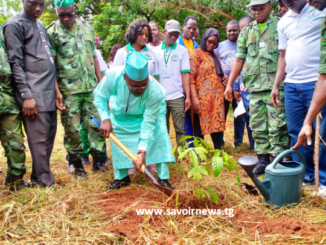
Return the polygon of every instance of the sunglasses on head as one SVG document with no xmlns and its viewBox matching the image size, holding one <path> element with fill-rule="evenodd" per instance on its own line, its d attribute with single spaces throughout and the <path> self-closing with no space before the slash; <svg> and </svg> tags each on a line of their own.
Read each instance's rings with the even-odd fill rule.
<svg viewBox="0 0 326 245">
<path fill-rule="evenodd" d="M 207 41 L 210 45 L 214 45 L 217 46 L 218 44 L 218 42 L 210 41 L 212 40 L 207 40 Z"/>
<path fill-rule="evenodd" d="M 70 13 L 64 14 L 65 13 L 61 13 L 57 15 L 59 16 L 58 17 L 62 18 L 66 17 L 70 18 L 74 16 L 74 13 Z"/>
</svg>

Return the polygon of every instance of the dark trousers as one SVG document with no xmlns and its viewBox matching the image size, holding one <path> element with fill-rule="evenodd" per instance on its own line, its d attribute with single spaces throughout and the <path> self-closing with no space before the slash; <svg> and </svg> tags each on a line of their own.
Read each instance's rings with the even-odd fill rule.
<svg viewBox="0 0 326 245">
<path fill-rule="evenodd" d="M 57 125 L 57 111 L 52 111 L 50 112 L 38 112 L 33 120 L 29 120 L 25 117 L 23 117 L 23 122 L 24 126 L 27 136 L 28 143 L 31 153 L 33 162 L 31 179 L 32 181 L 40 184 L 42 183 L 46 185 L 46 186 L 50 186 L 54 184 L 54 177 L 50 170 L 50 158 L 52 151 L 54 143 L 56 133 Z"/>
<path fill-rule="evenodd" d="M 215 149 L 221 149 L 223 145 L 223 132 L 215 132 L 210 134 L 212 135 L 211 136 L 214 146 Z M 204 139 L 204 135 L 202 135 L 202 131 L 201 131 L 199 115 L 195 113 L 194 114 L 194 133 L 195 137 L 198 137 Z"/>
<path fill-rule="evenodd" d="M 252 135 L 252 131 L 249 125 L 250 119 L 250 114 L 249 116 L 246 112 L 245 114 L 246 127 L 247 129 L 248 137 L 250 145 L 250 149 L 253 150 L 256 148 L 254 146 L 255 142 Z"/>
<path fill-rule="evenodd" d="M 176 134 L 176 139 L 178 146 L 183 146 L 185 142 L 180 142 L 180 141 L 184 136 L 185 138 L 185 114 L 184 109 L 185 105 L 185 101 L 183 97 L 174 100 L 166 101 L 166 120 L 168 132 L 169 132 L 170 126 L 169 128 L 170 124 L 169 118 L 171 113 Z"/>
<path fill-rule="evenodd" d="M 236 118 L 234 118 L 234 144 L 235 146 L 239 146 L 243 144 L 243 139 L 245 127 L 245 114 L 241 115 L 240 115 Z M 229 101 L 225 100 L 225 104 L 224 102 L 225 108 L 225 122 L 228 114 L 230 103 Z M 234 98 L 232 102 L 233 112 L 237 107 L 237 102 Z M 223 143 L 224 145 L 224 142 Z"/>
</svg>

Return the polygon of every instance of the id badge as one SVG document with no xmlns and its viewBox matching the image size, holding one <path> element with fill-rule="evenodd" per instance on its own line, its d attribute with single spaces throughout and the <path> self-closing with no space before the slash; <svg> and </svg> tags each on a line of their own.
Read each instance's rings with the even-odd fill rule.
<svg viewBox="0 0 326 245">
<path fill-rule="evenodd" d="M 82 42 L 77 42 L 77 45 L 78 49 L 82 49 L 83 45 Z"/>
<path fill-rule="evenodd" d="M 170 70 L 166 69 L 164 70 L 163 71 L 163 78 L 170 78 L 171 77 L 171 73 Z"/>
<path fill-rule="evenodd" d="M 259 42 L 259 48 L 265 48 L 266 44 L 265 42 Z"/>
</svg>

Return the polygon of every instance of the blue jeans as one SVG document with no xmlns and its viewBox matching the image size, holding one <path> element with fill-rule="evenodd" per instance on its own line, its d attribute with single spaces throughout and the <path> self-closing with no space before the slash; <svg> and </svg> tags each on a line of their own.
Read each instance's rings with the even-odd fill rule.
<svg viewBox="0 0 326 245">
<path fill-rule="evenodd" d="M 245 119 L 246 125 L 248 136 L 249 141 L 250 145 L 250 149 L 253 150 L 256 148 L 254 146 L 255 142 L 252 135 L 252 131 L 249 125 L 250 117 L 249 113 L 247 113 L 249 112 L 245 113 Z"/>
<path fill-rule="evenodd" d="M 237 146 L 241 146 L 243 143 L 243 139 L 245 127 L 245 114 L 239 116 L 236 118 L 234 118 L 234 145 Z M 227 117 L 230 104 L 230 102 L 226 100 L 225 101 L 225 122 Z M 233 99 L 232 103 L 233 111 L 236 109 L 237 105 L 237 103 L 235 99 Z M 224 146 L 224 142 L 223 140 L 223 144 Z"/>
<path fill-rule="evenodd" d="M 299 133 L 303 125 L 304 120 L 307 114 L 313 95 L 314 91 L 314 87 L 316 82 L 311 82 L 307 83 L 299 84 L 285 83 L 285 106 L 288 130 L 289 134 L 291 138 L 291 146 L 295 145 L 297 141 Z M 306 168 L 305 181 L 310 181 L 314 180 L 314 161 L 313 157 L 314 147 L 312 144 L 312 146 L 300 147 L 299 151 L 304 155 L 306 163 Z M 326 185 L 326 147 L 322 141 L 320 143 L 319 163 L 319 167 L 320 185 Z M 320 136 L 326 141 L 326 106 L 324 106 L 321 111 L 322 113 L 321 126 Z M 293 161 L 300 161 L 299 157 L 293 153 Z M 313 124 L 313 129 L 315 132 L 316 124 L 316 119 Z"/>
</svg>

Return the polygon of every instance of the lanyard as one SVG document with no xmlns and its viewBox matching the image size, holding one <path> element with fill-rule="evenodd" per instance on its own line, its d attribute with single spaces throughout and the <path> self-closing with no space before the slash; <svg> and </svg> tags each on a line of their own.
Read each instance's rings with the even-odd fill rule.
<svg viewBox="0 0 326 245">
<path fill-rule="evenodd" d="M 37 23 L 37 26 L 40 32 L 40 34 L 42 41 L 44 47 L 49 56 L 49 58 L 52 64 L 54 63 L 54 61 L 49 47 L 44 35 L 43 30 L 42 32 L 40 25 L 39 27 L 39 23 Z"/>
<path fill-rule="evenodd" d="M 170 57 L 170 55 L 172 51 L 172 49 L 170 49 L 170 51 L 168 55 L 167 55 L 166 51 L 170 48 L 168 47 L 167 46 L 164 50 L 164 59 L 166 66 L 166 68 Z"/>
</svg>

